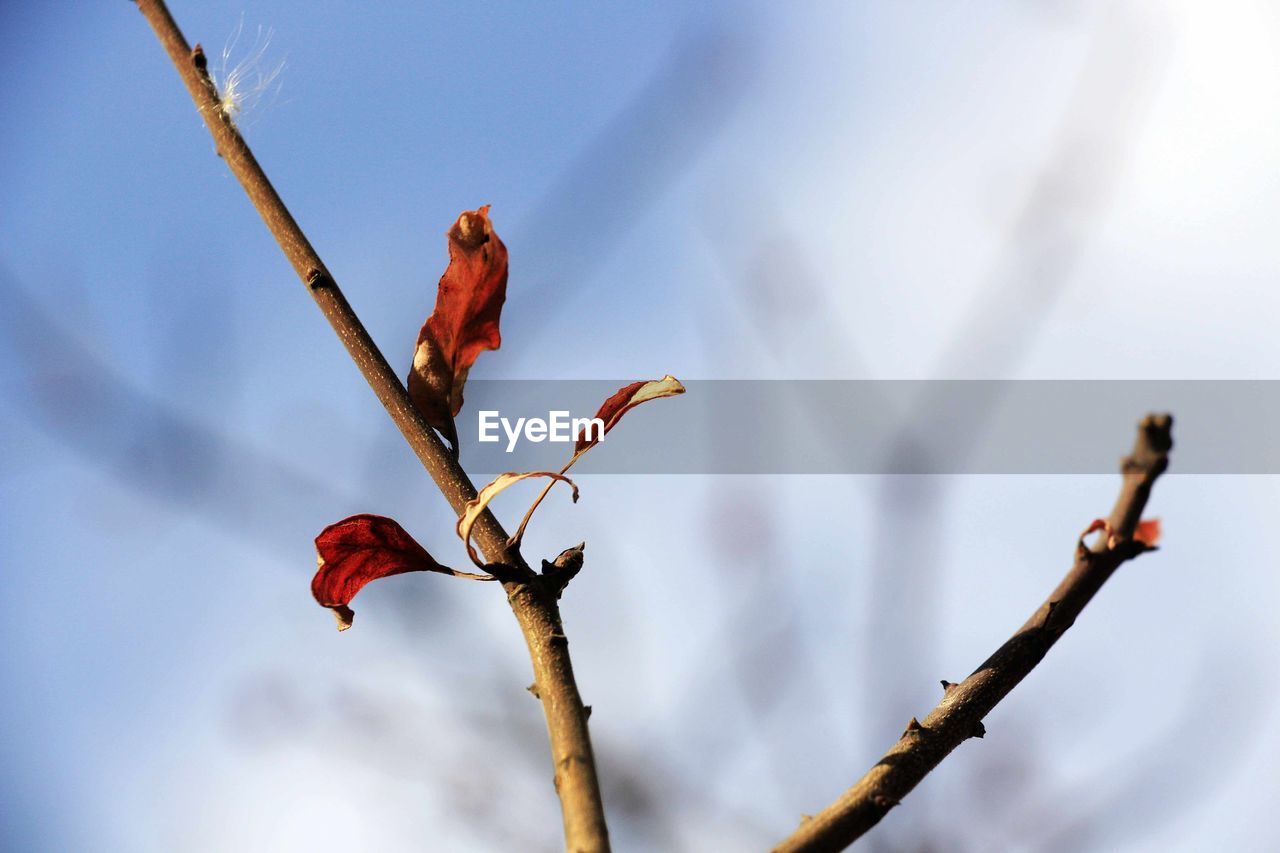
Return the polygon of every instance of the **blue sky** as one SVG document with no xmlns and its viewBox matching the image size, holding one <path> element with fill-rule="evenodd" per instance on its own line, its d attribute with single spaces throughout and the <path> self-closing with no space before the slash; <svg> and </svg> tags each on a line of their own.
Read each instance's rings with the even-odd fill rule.
<svg viewBox="0 0 1280 853">
<path fill-rule="evenodd" d="M 1276 378 L 1280 14 L 1270 2 L 712 3 L 708 4 L 175 3 L 186 37 L 216 55 L 241 25 L 240 51 L 269 27 L 268 67 L 284 61 L 278 88 L 240 120 L 251 146 L 392 363 L 405 369 L 445 259 L 444 233 L 459 211 L 487 203 L 513 257 L 503 350 L 481 356 L 473 377 L 590 378 Z M 394 515 L 446 562 L 460 560 L 450 518 L 228 173 L 143 18 L 125 0 L 95 5 L 6 4 L 1 12 L 0 277 L 4 292 L 0 488 L 9 610 L 4 625 L 4 845 L 22 849 L 209 850 L 468 849 L 557 849 L 558 819 L 522 645 L 503 602 L 486 588 L 411 575 L 363 592 L 356 627 L 340 637 L 308 594 L 315 532 L 354 511 Z M 870 477 L 638 477 L 584 476 L 581 504 L 549 502 L 529 535 L 529 553 L 549 555 L 586 537 L 589 561 L 564 604 L 619 844 L 629 849 L 761 849 L 836 796 L 933 700 L 936 679 L 962 677 L 1023 620 L 1065 570 L 1075 534 L 1113 501 L 1113 477 L 946 478 L 912 489 Z M 988 739 L 963 746 L 881 829 L 885 842 L 916 846 L 942 834 L 970 849 L 1274 849 L 1276 621 L 1271 478 L 1170 477 L 1156 489 L 1168 547 L 1118 574 L 1047 661 L 988 721 Z M 477 803 L 519 803 L 500 820 Z"/>
</svg>

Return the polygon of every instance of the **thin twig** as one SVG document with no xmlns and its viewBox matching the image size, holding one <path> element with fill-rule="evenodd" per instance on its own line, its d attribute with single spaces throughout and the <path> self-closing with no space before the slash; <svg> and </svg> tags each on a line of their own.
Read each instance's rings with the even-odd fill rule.
<svg viewBox="0 0 1280 853">
<path fill-rule="evenodd" d="M 386 361 L 306 237 L 274 189 L 232 121 L 221 108 L 218 92 L 207 72 L 203 50 L 189 46 L 162 0 L 138 0 L 138 5 L 177 70 L 213 138 L 218 152 L 240 183 L 288 259 L 392 419 L 455 512 L 461 514 L 467 502 L 476 496 L 474 485 L 412 403 L 401 380 Z M 509 601 L 528 645 L 538 691 L 545 713 L 555 770 L 555 783 L 561 801 L 567 850 L 606 851 L 609 843 L 584 706 L 576 686 L 555 592 L 530 568 L 493 515 L 486 510 L 474 526 L 474 537 L 494 570 L 500 571 Z"/>
<path fill-rule="evenodd" d="M 874 826 L 961 742 L 984 734 L 982 720 L 1043 658 L 1049 649 L 1070 626 L 1099 589 L 1121 564 L 1151 548 L 1133 537 L 1154 481 L 1167 468 L 1173 418 L 1167 415 L 1150 415 L 1141 422 L 1133 453 L 1122 461 L 1123 486 L 1100 545 L 1092 549 L 1080 541 L 1072 569 L 1026 623 L 972 674 L 960 684 L 943 683 L 944 698 L 921 722 L 913 717 L 899 741 L 859 781 L 822 812 L 804 820 L 798 829 L 774 849 L 776 853 L 842 850 Z"/>
</svg>

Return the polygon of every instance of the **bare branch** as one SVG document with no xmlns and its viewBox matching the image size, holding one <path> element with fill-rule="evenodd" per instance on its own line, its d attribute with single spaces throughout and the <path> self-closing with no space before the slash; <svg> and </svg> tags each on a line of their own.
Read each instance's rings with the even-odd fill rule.
<svg viewBox="0 0 1280 853">
<path fill-rule="evenodd" d="M 477 495 L 473 483 L 412 403 L 401 380 L 386 361 L 296 221 L 289 212 L 221 104 L 218 91 L 209 76 L 202 48 L 191 49 L 162 0 L 138 0 L 138 5 L 177 70 L 213 138 L 217 150 L 240 183 L 288 259 L 392 419 L 456 513 Z M 490 563 L 503 568 L 502 582 L 527 643 L 548 726 L 557 789 L 561 802 L 567 848 L 576 851 L 605 851 L 609 844 L 585 710 L 575 682 L 557 602 L 557 594 L 527 564 L 491 512 L 484 511 L 474 525 L 474 537 Z"/>
<path fill-rule="evenodd" d="M 1171 439 L 1172 418 L 1168 415 L 1149 415 L 1140 424 L 1133 453 L 1122 461 L 1123 486 L 1100 543 L 1095 549 L 1080 541 L 1071 571 L 1021 628 L 964 681 L 958 684 L 943 682 L 944 698 L 921 722 L 912 718 L 900 739 L 863 778 L 820 813 L 805 820 L 795 832 L 775 848 L 775 853 L 842 850 L 874 826 L 958 745 L 970 737 L 984 736 L 982 720 L 1043 658 L 1051 646 L 1061 637 L 1104 583 L 1122 563 L 1152 548 L 1134 535 L 1155 479 L 1167 468 Z"/>
</svg>

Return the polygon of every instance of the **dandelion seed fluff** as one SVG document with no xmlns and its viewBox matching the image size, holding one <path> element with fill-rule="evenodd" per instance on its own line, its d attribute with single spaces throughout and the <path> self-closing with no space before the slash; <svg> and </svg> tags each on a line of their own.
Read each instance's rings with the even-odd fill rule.
<svg viewBox="0 0 1280 853">
<path fill-rule="evenodd" d="M 278 94 L 280 87 L 280 76 L 285 66 L 284 60 L 270 68 L 264 61 L 273 34 L 273 30 L 258 27 L 252 44 L 246 56 L 238 61 L 234 61 L 237 46 L 243 34 L 243 17 L 224 47 L 218 68 L 210 73 L 219 96 L 218 110 L 225 119 L 233 120 L 253 110 L 268 92 Z"/>
</svg>

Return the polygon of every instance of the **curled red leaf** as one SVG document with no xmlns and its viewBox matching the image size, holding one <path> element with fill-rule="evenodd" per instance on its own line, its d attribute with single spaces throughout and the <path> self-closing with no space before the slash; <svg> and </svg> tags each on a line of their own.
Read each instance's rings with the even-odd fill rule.
<svg viewBox="0 0 1280 853">
<path fill-rule="evenodd" d="M 369 514 L 360 514 L 344 519 L 325 528 L 315 539 L 318 568 L 312 582 L 312 593 L 318 603 L 333 610 L 340 630 L 345 630 L 351 626 L 353 618 L 349 603 L 366 584 L 375 579 L 413 571 L 432 571 L 481 579 L 491 578 L 456 571 L 440 564 L 393 519 Z"/>
<path fill-rule="evenodd" d="M 498 349 L 501 344 L 499 324 L 508 278 L 508 254 L 505 246 L 493 230 L 486 205 L 474 211 L 463 212 L 448 232 L 450 262 L 439 282 L 435 307 L 419 333 L 408 383 L 409 395 L 429 424 L 443 434 L 457 453 L 458 447 L 454 418 L 463 405 L 463 389 L 469 371 L 481 351 Z"/>
<path fill-rule="evenodd" d="M 605 433 L 609 432 L 627 411 L 644 402 L 655 399 L 683 394 L 686 389 L 675 377 L 668 375 L 659 380 L 634 382 L 620 389 L 603 403 L 595 416 L 604 422 L 604 433 L 598 434 L 593 430 L 583 432 L 576 441 L 574 454 L 579 455 L 599 442 Z"/>
</svg>

